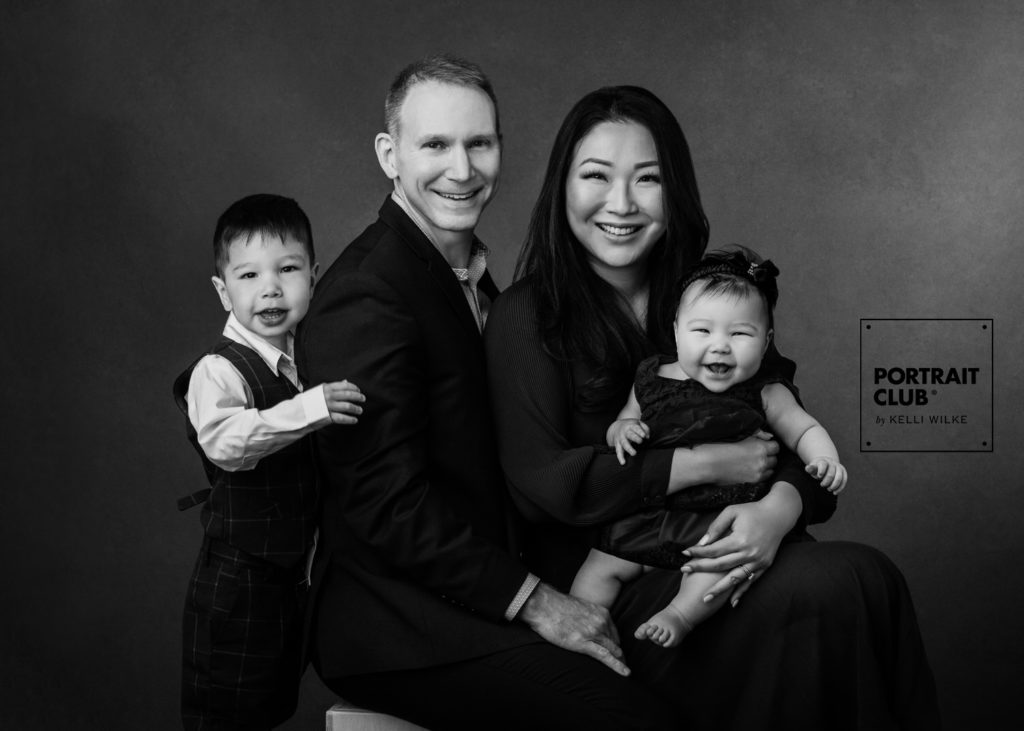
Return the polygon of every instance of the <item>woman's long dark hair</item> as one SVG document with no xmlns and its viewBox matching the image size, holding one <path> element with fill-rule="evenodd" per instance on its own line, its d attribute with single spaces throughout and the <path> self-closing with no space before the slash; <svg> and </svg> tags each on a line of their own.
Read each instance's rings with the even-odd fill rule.
<svg viewBox="0 0 1024 731">
<path fill-rule="evenodd" d="M 671 325 L 678 302 L 678 281 L 701 257 L 708 242 L 709 226 L 703 211 L 689 148 L 682 130 L 670 110 L 652 92 L 637 86 L 605 87 L 584 96 L 568 114 L 556 136 L 541 191 L 532 214 L 526 241 L 517 261 L 515 279 L 530 275 L 537 289 L 539 322 L 547 353 L 562 360 L 581 360 L 596 370 L 590 382 L 577 385 L 578 407 L 599 410 L 612 398 L 621 398 L 623 385 L 631 381 L 637 363 L 653 349 L 674 353 Z M 623 304 L 621 296 L 591 268 L 586 251 L 569 228 L 566 207 L 566 184 L 571 163 L 581 140 L 597 125 L 604 122 L 633 122 L 643 126 L 652 134 L 660 168 L 666 225 L 664 236 L 652 247 L 647 264 L 649 287 L 646 333 L 641 331 Z"/>
</svg>

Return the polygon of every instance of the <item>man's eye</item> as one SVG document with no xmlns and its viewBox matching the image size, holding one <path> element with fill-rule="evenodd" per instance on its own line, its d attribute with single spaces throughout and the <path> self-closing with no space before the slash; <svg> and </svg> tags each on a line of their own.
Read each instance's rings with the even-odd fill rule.
<svg viewBox="0 0 1024 731">
<path fill-rule="evenodd" d="M 436 140 L 432 140 L 425 143 L 424 146 L 425 147 L 432 150 L 441 150 L 445 148 L 445 144 L 443 142 Z"/>
</svg>

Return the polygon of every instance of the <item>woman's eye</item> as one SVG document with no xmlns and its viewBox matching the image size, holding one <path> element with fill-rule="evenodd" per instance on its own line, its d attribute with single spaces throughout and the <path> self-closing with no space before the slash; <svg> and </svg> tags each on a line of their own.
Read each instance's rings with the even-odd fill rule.
<svg viewBox="0 0 1024 731">
<path fill-rule="evenodd" d="M 641 176 L 638 178 L 638 182 L 643 183 L 648 183 L 661 184 L 661 175 L 653 173 L 649 173 Z"/>
<path fill-rule="evenodd" d="M 582 173 L 581 177 L 586 180 L 599 180 L 603 181 L 607 179 L 604 173 L 599 171 L 586 171 Z"/>
</svg>

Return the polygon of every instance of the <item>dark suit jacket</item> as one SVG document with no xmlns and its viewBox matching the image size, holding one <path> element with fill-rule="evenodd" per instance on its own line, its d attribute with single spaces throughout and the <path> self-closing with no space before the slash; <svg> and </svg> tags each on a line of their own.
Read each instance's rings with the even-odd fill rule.
<svg viewBox="0 0 1024 731">
<path fill-rule="evenodd" d="M 502 616 L 528 574 L 517 554 L 517 531 L 499 463 L 489 403 L 483 344 L 465 295 L 446 261 L 390 196 L 381 208 L 380 218 L 349 245 L 321 278 L 298 337 L 297 356 L 304 379 L 311 385 L 349 379 L 367 395 L 357 426 L 333 425 L 316 432 L 324 501 L 320 557 L 316 567 L 314 649 L 322 675 L 332 677 L 443 664 L 541 640 L 522 623 L 508 623 Z M 486 275 L 479 287 L 493 298 L 498 293 L 493 281 Z"/>
</svg>

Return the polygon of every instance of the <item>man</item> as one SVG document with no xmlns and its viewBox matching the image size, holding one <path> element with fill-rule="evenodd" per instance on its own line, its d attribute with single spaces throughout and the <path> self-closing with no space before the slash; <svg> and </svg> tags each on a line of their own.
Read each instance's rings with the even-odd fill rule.
<svg viewBox="0 0 1024 731">
<path fill-rule="evenodd" d="M 367 399 L 357 427 L 323 429 L 317 437 L 325 503 L 312 644 L 313 662 L 327 685 L 350 701 L 407 718 L 431 729 L 524 727 L 647 728 L 662 722 L 663 708 L 641 685 L 629 679 L 608 612 L 557 592 L 530 574 L 517 556 L 517 519 L 504 487 L 491 420 L 481 331 L 496 288 L 485 268 L 486 249 L 472 233 L 498 185 L 502 146 L 493 87 L 476 65 L 445 55 L 415 63 L 398 75 L 385 102 L 386 129 L 375 141 L 379 163 L 394 185 L 375 222 L 346 249 L 322 278 L 300 335 L 299 358 L 308 383 L 348 379 L 361 387 Z"/>
</svg>

